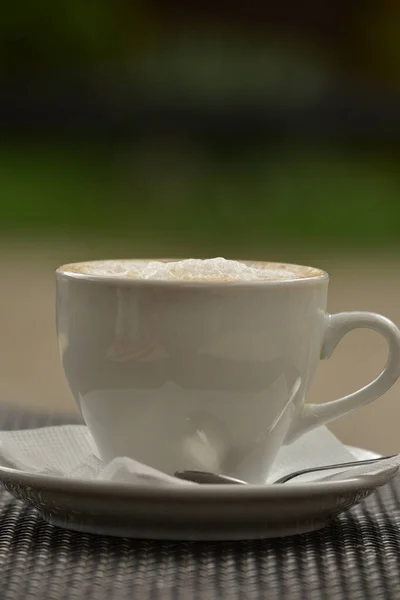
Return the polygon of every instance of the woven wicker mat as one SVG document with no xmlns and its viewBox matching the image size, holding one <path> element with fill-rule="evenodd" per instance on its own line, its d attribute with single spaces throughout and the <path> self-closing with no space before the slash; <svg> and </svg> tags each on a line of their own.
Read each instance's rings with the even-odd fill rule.
<svg viewBox="0 0 400 600">
<path fill-rule="evenodd" d="M 163 542 L 121 539 L 74 533 L 51 526 L 42 521 L 36 511 L 15 500 L 4 491 L 0 491 L 0 600 L 53 600 L 172 599 L 211 599 L 248 600 L 256 599 L 281 600 L 347 599 L 356 600 L 400 599 L 400 477 L 391 485 L 387 486 L 357 507 L 339 518 L 328 528 L 319 532 L 285 539 L 228 543 Z M 0 406 L 0 429 L 10 429 L 43 426 L 66 421 L 55 415 L 34 415 Z"/>
</svg>

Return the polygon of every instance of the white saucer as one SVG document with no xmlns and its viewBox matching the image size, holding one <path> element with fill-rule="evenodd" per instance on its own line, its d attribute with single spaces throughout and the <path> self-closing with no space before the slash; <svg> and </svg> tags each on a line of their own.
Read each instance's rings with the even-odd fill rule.
<svg viewBox="0 0 400 600">
<path fill-rule="evenodd" d="M 373 474 L 359 476 L 355 478 L 292 484 L 273 484 L 262 486 L 221 485 L 177 486 L 144 486 L 98 481 L 89 481 L 34 474 L 5 467 L 0 465 L 0 481 L 12 495 L 37 509 L 46 521 L 55 525 L 77 531 L 117 536 L 175 540 L 232 540 L 277 537 L 303 533 L 322 528 L 337 515 L 355 505 L 372 493 L 375 489 L 387 483 L 398 472 L 396 467 L 377 467 Z M 366 457 L 366 452 L 355 449 L 356 455 Z"/>
</svg>

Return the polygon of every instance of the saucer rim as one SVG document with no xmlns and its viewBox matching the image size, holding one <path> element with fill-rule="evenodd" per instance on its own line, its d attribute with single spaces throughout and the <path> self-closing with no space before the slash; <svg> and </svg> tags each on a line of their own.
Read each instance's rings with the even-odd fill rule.
<svg viewBox="0 0 400 600">
<path fill-rule="evenodd" d="M 255 485 L 245 485 L 233 484 L 228 486 L 212 484 L 192 485 L 182 485 L 132 484 L 128 482 L 121 482 L 90 480 L 34 473 L 24 470 L 4 466 L 0 464 L 0 483 L 7 482 L 31 487 L 50 492 L 65 492 L 85 495 L 93 493 L 97 496 L 127 498 L 134 496 L 139 499 L 158 500 L 174 498 L 187 501 L 208 500 L 214 501 L 218 499 L 222 501 L 230 500 L 234 497 L 251 499 L 282 498 L 290 497 L 295 493 L 300 499 L 311 494 L 321 497 L 333 494 L 354 492 L 364 488 L 380 487 L 388 482 L 398 473 L 400 466 L 393 466 L 383 467 L 376 472 L 364 474 L 341 480 L 326 481 L 322 480 L 296 483 L 290 482 L 282 484 L 270 483 Z M 363 451 L 360 447 L 353 450 Z"/>
<path fill-rule="evenodd" d="M 393 478 L 398 471 L 397 467 L 381 467 L 380 471 L 345 480 L 306 482 L 298 484 L 269 484 L 257 486 L 231 485 L 227 486 L 211 485 L 185 486 L 118 483 L 101 481 L 89 481 L 36 474 L 0 466 L 0 481 L 14 498 L 37 510 L 44 521 L 50 524 L 77 532 L 128 538 L 179 541 L 229 541 L 277 538 L 311 532 L 325 527 L 340 514 L 355 506 Z"/>
</svg>

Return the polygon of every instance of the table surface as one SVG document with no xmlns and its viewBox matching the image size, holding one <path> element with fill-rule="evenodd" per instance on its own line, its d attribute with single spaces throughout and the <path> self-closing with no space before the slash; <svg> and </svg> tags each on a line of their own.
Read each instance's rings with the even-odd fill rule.
<svg viewBox="0 0 400 600">
<path fill-rule="evenodd" d="M 231 542 L 162 542 L 98 536 L 67 531 L 45 523 L 35 510 L 14 499 L 4 490 L 0 490 L 0 600 L 95 600 L 132 599 L 167 600 L 212 599 L 248 600 L 265 598 L 269 600 L 361 600 L 400 599 L 400 476 L 358 506 L 337 518 L 328 528 L 315 533 L 274 540 Z M 67 418 L 54 414 L 38 414 L 23 412 L 2 404 L 0 408 L 0 429 L 20 429 L 67 422 Z"/>
</svg>

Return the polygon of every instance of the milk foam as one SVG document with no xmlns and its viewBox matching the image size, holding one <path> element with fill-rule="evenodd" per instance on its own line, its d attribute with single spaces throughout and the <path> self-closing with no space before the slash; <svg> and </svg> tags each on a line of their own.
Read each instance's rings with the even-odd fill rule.
<svg viewBox="0 0 400 600">
<path fill-rule="evenodd" d="M 136 279 L 171 281 L 191 281 L 216 282 L 220 281 L 231 282 L 239 281 L 282 280 L 289 280 L 310 277 L 320 276 L 322 271 L 310 267 L 273 263 L 246 263 L 219 257 L 210 259 L 189 259 L 166 262 L 161 261 L 119 260 L 97 261 L 66 266 L 62 270 L 82 273 L 94 276 L 109 276 Z"/>
</svg>

